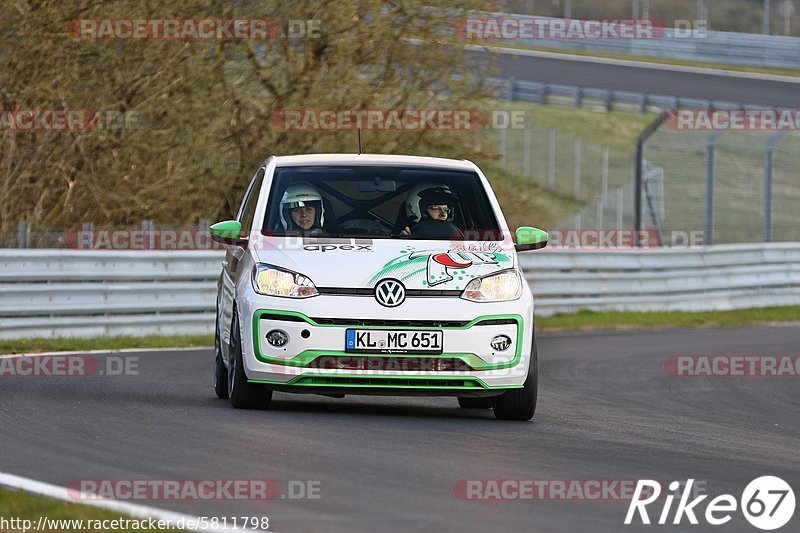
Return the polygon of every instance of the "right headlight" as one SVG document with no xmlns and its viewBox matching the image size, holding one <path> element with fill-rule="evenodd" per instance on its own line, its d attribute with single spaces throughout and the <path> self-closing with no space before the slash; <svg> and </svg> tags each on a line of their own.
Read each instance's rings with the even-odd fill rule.
<svg viewBox="0 0 800 533">
<path fill-rule="evenodd" d="M 476 278 L 469 282 L 461 294 L 461 298 L 472 301 L 481 302 L 495 302 L 515 300 L 520 297 L 522 290 L 522 283 L 518 270 L 514 269 L 500 272 L 495 274 L 480 278 Z"/>
<path fill-rule="evenodd" d="M 262 295 L 296 298 L 305 298 L 318 295 L 318 292 L 312 281 L 304 275 L 271 265 L 262 263 L 254 265 L 252 280 L 253 287 L 256 292 Z"/>
</svg>

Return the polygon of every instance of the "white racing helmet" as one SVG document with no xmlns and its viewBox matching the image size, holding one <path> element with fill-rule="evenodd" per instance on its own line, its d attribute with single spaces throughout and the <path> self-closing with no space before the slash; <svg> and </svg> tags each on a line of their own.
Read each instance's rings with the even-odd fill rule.
<svg viewBox="0 0 800 533">
<path fill-rule="evenodd" d="M 447 221 L 452 221 L 458 200 L 456 196 L 447 185 L 431 183 L 423 183 L 413 187 L 408 194 L 405 203 L 405 211 L 409 222 L 414 223 L 418 223 L 423 219 L 423 215 L 427 216 L 425 209 L 429 206 L 434 205 L 447 205 L 449 209 Z"/>
<path fill-rule="evenodd" d="M 297 229 L 291 217 L 291 212 L 293 208 L 308 206 L 313 206 L 316 210 L 316 219 L 312 228 L 321 228 L 324 223 L 324 208 L 321 195 L 315 187 L 305 183 L 299 183 L 288 186 L 281 200 L 280 207 L 280 219 L 284 230 Z"/>
</svg>

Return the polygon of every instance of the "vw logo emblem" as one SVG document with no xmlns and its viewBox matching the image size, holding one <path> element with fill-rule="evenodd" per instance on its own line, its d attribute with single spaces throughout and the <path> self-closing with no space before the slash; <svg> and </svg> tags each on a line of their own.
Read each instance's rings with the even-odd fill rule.
<svg viewBox="0 0 800 533">
<path fill-rule="evenodd" d="M 400 281 L 393 279 L 384 279 L 376 284 L 374 292 L 375 298 L 378 303 L 386 307 L 396 307 L 403 303 L 405 299 L 405 288 Z"/>
</svg>

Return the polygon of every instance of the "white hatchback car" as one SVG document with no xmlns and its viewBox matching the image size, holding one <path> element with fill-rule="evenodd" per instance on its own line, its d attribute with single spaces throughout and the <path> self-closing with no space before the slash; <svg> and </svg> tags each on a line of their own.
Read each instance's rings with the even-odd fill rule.
<svg viewBox="0 0 800 533">
<path fill-rule="evenodd" d="M 492 408 L 499 419 L 528 420 L 534 416 L 537 396 L 537 365 L 532 294 L 519 268 L 516 252 L 541 248 L 547 245 L 548 233 L 531 227 L 518 228 L 513 240 L 494 194 L 482 171 L 471 162 L 427 157 L 339 154 L 269 157 L 253 177 L 236 219 L 212 225 L 212 238 L 229 246 L 218 285 L 216 329 L 215 392 L 221 398 L 230 397 L 234 408 L 267 408 L 274 391 L 313 393 L 343 398 L 344 394 L 456 396 L 464 408 Z"/>
</svg>

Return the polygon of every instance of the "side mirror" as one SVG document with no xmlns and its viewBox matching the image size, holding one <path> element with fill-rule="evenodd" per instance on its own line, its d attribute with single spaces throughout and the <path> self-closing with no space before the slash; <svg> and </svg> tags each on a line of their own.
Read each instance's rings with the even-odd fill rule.
<svg viewBox="0 0 800 533">
<path fill-rule="evenodd" d="M 235 220 L 228 220 L 226 221 L 219 222 L 210 226 L 210 232 L 213 241 L 228 245 L 239 246 L 243 246 L 247 243 L 247 238 L 242 238 L 241 234 L 242 226 L 240 222 Z"/>
<path fill-rule="evenodd" d="M 548 232 L 532 227 L 523 226 L 518 228 L 515 233 L 515 239 L 516 241 L 515 248 L 517 252 L 537 250 L 546 247 L 549 239 L 549 235 Z"/>
</svg>

